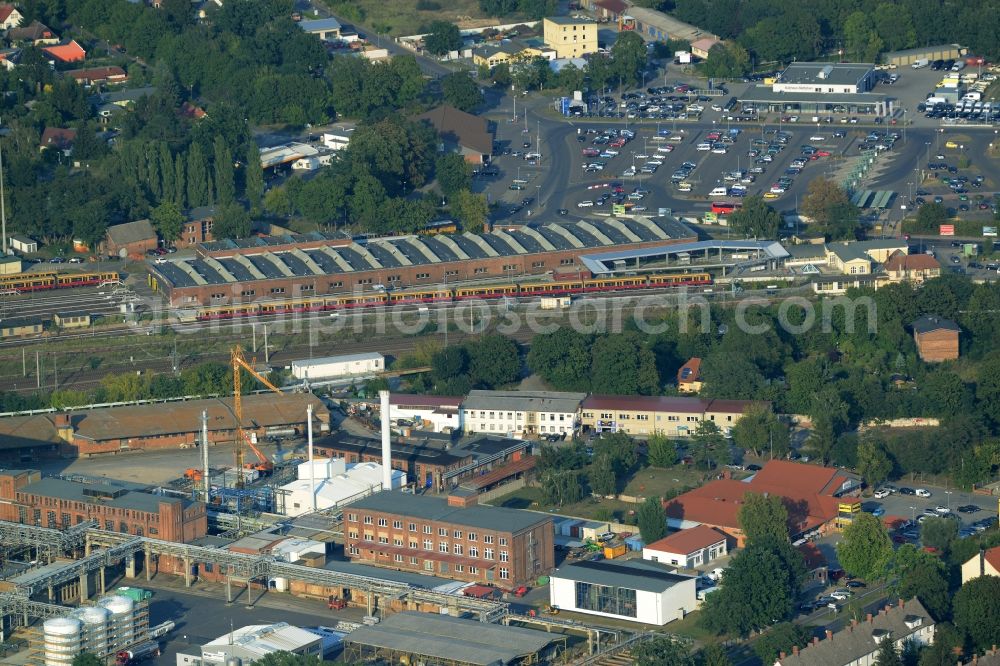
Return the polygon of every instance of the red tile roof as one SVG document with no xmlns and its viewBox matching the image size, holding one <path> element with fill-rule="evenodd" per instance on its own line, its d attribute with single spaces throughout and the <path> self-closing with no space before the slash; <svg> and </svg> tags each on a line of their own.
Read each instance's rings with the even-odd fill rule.
<svg viewBox="0 0 1000 666">
<path fill-rule="evenodd" d="M 940 263 L 932 256 L 925 254 L 920 254 L 908 255 L 897 250 L 884 264 L 886 271 L 913 270 L 932 270 L 941 268 Z"/>
<path fill-rule="evenodd" d="M 75 62 L 84 60 L 86 56 L 86 51 L 74 39 L 66 43 L 43 47 L 42 50 L 50 55 L 54 58 L 63 62 Z"/>
<path fill-rule="evenodd" d="M 985 551 L 985 560 L 997 570 L 1000 571 L 1000 546 L 992 548 Z"/>
<path fill-rule="evenodd" d="M 700 378 L 700 371 L 701 359 L 697 357 L 693 357 L 686 362 L 678 371 L 678 384 L 698 381 Z M 687 374 L 684 373 L 687 369 Z"/>
<path fill-rule="evenodd" d="M 776 460 L 768 462 L 748 483 L 729 479 L 715 480 L 665 503 L 665 511 L 669 518 L 690 521 L 739 530 L 738 511 L 747 492 L 781 496 L 789 513 L 789 523 L 795 532 L 801 533 L 822 525 L 836 517 L 840 502 L 856 503 L 858 498 L 838 498 L 833 496 L 847 479 L 834 469 Z"/>
<path fill-rule="evenodd" d="M 49 147 L 63 148 L 71 146 L 75 141 L 77 130 L 72 128 L 67 128 L 47 127 L 41 135 L 40 144 L 42 148 Z"/>
<path fill-rule="evenodd" d="M 662 552 L 687 555 L 726 540 L 726 535 L 711 527 L 700 525 L 693 528 L 682 530 L 645 546 L 645 548 Z"/>
<path fill-rule="evenodd" d="M 5 5 L 0 5 L 0 22 L 3 22 L 7 20 L 16 8 L 12 5 L 8 4 L 3 4 Z"/>
<path fill-rule="evenodd" d="M 465 483 L 467 485 L 477 489 L 488 487 L 498 482 L 515 475 L 533 469 L 537 464 L 537 457 L 529 455 L 494 469 Z"/>
<path fill-rule="evenodd" d="M 819 549 L 814 542 L 806 542 L 797 547 L 797 548 L 803 555 L 807 569 L 813 570 L 828 564 L 827 559 Z"/>
<path fill-rule="evenodd" d="M 623 14 L 628 10 L 628 5 L 622 0 L 596 0 L 595 5 L 615 14 Z"/>
<path fill-rule="evenodd" d="M 121 67 L 115 66 L 72 70 L 65 73 L 79 82 L 89 84 L 96 82 L 107 81 L 115 82 L 127 80 L 127 73 Z"/>
</svg>

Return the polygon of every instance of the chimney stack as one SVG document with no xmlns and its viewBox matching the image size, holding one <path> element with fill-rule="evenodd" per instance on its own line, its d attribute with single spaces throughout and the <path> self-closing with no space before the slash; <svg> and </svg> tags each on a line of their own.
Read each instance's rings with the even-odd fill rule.
<svg viewBox="0 0 1000 666">
<path fill-rule="evenodd" d="M 307 441 L 308 459 L 310 470 L 310 486 L 312 510 L 317 512 L 316 482 L 313 437 L 313 404 L 307 405 Z"/>
<path fill-rule="evenodd" d="M 381 412 L 380 416 L 381 426 L 382 470 L 383 477 L 382 482 L 383 490 L 392 490 L 392 482 L 391 449 L 390 410 L 390 392 L 383 389 L 380 393 Z"/>
</svg>

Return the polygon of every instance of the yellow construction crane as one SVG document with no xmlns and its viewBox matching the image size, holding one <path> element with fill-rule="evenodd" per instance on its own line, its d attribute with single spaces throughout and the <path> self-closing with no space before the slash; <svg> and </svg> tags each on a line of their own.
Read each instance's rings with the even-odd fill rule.
<svg viewBox="0 0 1000 666">
<path fill-rule="evenodd" d="M 254 369 L 255 359 L 251 362 L 246 361 L 241 345 L 235 345 L 231 351 L 231 360 L 233 373 L 234 393 L 234 411 L 237 421 L 236 456 L 236 465 L 238 470 L 249 469 L 255 470 L 263 474 L 273 472 L 273 465 L 254 443 L 251 438 L 242 427 L 243 419 L 241 393 L 241 369 L 245 370 L 268 388 L 278 394 L 284 393 L 266 378 Z M 244 441 L 258 458 L 258 463 L 244 463 Z"/>
</svg>

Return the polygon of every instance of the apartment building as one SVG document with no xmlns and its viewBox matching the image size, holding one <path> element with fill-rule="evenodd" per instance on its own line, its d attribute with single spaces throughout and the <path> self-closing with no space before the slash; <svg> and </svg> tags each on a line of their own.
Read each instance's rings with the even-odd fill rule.
<svg viewBox="0 0 1000 666">
<path fill-rule="evenodd" d="M 550 517 L 537 513 L 478 504 L 476 492 L 458 488 L 446 498 L 384 491 L 359 500 L 344 508 L 345 553 L 355 562 L 434 575 L 469 582 L 490 583 L 506 589 L 530 583 L 554 567 L 554 533 Z"/>
<path fill-rule="evenodd" d="M 543 22 L 543 36 L 545 44 L 556 52 L 557 58 L 577 58 L 597 52 L 598 48 L 598 26 L 595 21 L 584 18 L 576 18 L 568 16 L 544 18 Z"/>
<path fill-rule="evenodd" d="M 507 433 L 522 433 L 532 435 L 561 434 L 572 435 L 578 424 L 578 414 L 581 404 L 586 397 L 585 393 L 533 391 L 501 391 L 473 390 L 463 402 L 462 407 L 466 432 L 471 433 L 478 432 L 502 434 Z"/>
<path fill-rule="evenodd" d="M 714 421 L 724 434 L 728 434 L 746 411 L 756 404 L 770 409 L 770 403 L 744 400 L 719 400 L 685 397 L 643 396 L 613 396 L 591 395 L 582 401 L 580 411 L 582 428 L 600 433 L 607 432 L 622 432 L 632 435 L 648 435 L 660 433 L 670 437 L 684 437 L 692 435 L 700 422 L 704 420 Z"/>
</svg>

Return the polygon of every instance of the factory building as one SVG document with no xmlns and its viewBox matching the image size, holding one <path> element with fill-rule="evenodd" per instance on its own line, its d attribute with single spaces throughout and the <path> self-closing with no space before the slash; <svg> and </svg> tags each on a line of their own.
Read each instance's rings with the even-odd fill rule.
<svg viewBox="0 0 1000 666">
<path fill-rule="evenodd" d="M 366 462 L 347 464 L 343 458 L 331 458 L 302 463 L 298 467 L 296 480 L 284 485 L 280 489 L 285 495 L 285 514 L 291 516 L 339 506 L 382 490 L 382 465 L 374 462 Z M 406 472 L 393 469 L 391 489 L 399 489 L 407 484 Z"/>
<path fill-rule="evenodd" d="M 241 627 L 203 645 L 198 654 L 178 654 L 176 662 L 179 666 L 185 664 L 211 664 L 252 663 L 277 652 L 286 652 L 302 656 L 323 657 L 323 642 L 321 634 L 290 625 L 284 621 L 265 625 L 252 625 Z"/>
</svg>

